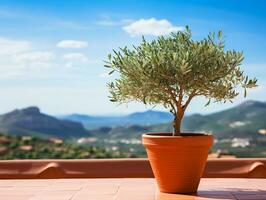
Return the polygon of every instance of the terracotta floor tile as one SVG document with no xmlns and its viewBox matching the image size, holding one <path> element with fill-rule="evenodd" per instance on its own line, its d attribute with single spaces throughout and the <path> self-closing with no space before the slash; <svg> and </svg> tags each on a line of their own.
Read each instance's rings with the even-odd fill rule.
<svg viewBox="0 0 266 200">
<path fill-rule="evenodd" d="M 44 191 L 47 190 L 47 187 L 10 187 L 12 188 L 7 188 L 3 190 L 0 190 L 0 195 L 7 194 L 12 194 L 13 192 L 18 195 L 34 195 Z"/>
<path fill-rule="evenodd" d="M 173 194 L 161 193 L 158 193 L 155 198 L 157 200 L 210 200 L 209 196 L 208 198 L 195 196 L 191 195 Z"/>
<path fill-rule="evenodd" d="M 0 186 L 15 186 L 21 183 L 21 182 L 25 182 L 25 180 L 0 180 Z"/>
<path fill-rule="evenodd" d="M 105 181 L 101 180 L 103 179 L 100 179 L 96 180 L 98 179 L 94 179 L 86 183 L 86 185 L 104 185 L 102 184 L 107 185 L 120 185 L 124 182 L 123 181 L 118 179 L 116 180 L 111 179 L 109 180 L 110 179 L 105 179 Z"/>
<path fill-rule="evenodd" d="M 113 199 L 118 200 L 155 200 L 155 194 L 149 193 L 144 194 L 138 193 L 140 194 L 128 193 L 118 193 L 116 197 Z"/>
<path fill-rule="evenodd" d="M 265 179 L 252 179 L 252 183 L 250 184 L 254 185 L 254 187 L 258 188 L 256 189 L 264 190 L 266 193 L 266 186 Z"/>
<path fill-rule="evenodd" d="M 104 184 L 100 185 L 88 185 L 84 187 L 83 188 L 80 192 L 80 193 L 93 194 L 109 195 L 113 195 L 117 193 L 119 188 L 119 186 L 115 185 L 107 185 Z"/>
<path fill-rule="evenodd" d="M 134 184 L 132 185 L 141 184 L 145 184 L 143 183 L 148 184 L 154 184 L 152 185 L 156 184 L 155 179 L 149 178 L 126 178 L 124 179 L 120 179 L 122 180 L 122 184 L 125 185 L 129 185 Z"/>
<path fill-rule="evenodd" d="M 65 182 L 59 181 L 55 181 L 55 183 L 54 181 L 52 185 L 84 185 L 88 183 L 85 182 L 79 182 L 75 181 L 71 182 L 67 182 L 63 181 Z"/>
<path fill-rule="evenodd" d="M 119 190 L 125 192 L 131 193 L 138 192 L 144 192 L 148 193 L 157 191 L 156 190 L 156 187 L 148 185 L 139 185 L 133 186 L 133 185 L 129 187 L 130 186 L 124 186 L 122 185 Z"/>
<path fill-rule="evenodd" d="M 66 184 L 70 183 L 68 184 L 83 184 L 91 182 L 90 179 L 58 179 L 53 183 L 58 183 L 58 184 L 62 183 Z"/>
<path fill-rule="evenodd" d="M 219 200 L 235 200 L 235 197 L 229 193 L 223 193 L 222 195 L 210 193 L 204 193 L 190 194 L 192 195 L 186 194 L 173 194 L 163 193 L 157 192 L 156 195 L 156 200 L 210 200 L 214 199 Z"/>
<path fill-rule="evenodd" d="M 3 191 L 9 190 L 9 191 L 14 189 L 16 187 L 14 186 L 0 186 L 0 194 L 2 190 Z"/>
<path fill-rule="evenodd" d="M 43 192 L 38 194 L 31 198 L 30 200 L 70 200 L 76 193 L 72 191 L 45 191 Z"/>
<path fill-rule="evenodd" d="M 71 200 L 114 200 L 114 197 L 116 196 L 112 195 L 94 195 L 82 194 L 78 194 L 74 196 Z"/>
<path fill-rule="evenodd" d="M 24 195 L 10 194 L 3 194 L 5 195 L 0 195 L 0 199 L 3 200 L 30 200 L 32 197 L 32 195 Z"/>
<path fill-rule="evenodd" d="M 52 191 L 50 190 L 55 191 L 77 191 L 81 190 L 83 186 L 77 185 L 69 186 L 71 185 L 67 186 L 62 185 L 64 186 L 57 185 L 59 186 L 50 186 L 52 187 L 48 188 L 48 191 Z"/>
<path fill-rule="evenodd" d="M 45 186 L 49 186 L 56 180 L 40 179 L 33 179 L 29 181 L 29 180 L 20 181 L 15 184 L 15 186 L 20 187 L 18 186 L 28 187 L 26 186 L 31 187 L 38 187 Z"/>
<path fill-rule="evenodd" d="M 56 179 L 49 179 L 45 180 L 41 179 L 37 180 L 0 180 L 0 200 L 80 200 L 158 200 L 212 200 L 210 199 L 229 200 L 259 200 L 263 199 L 266 200 L 266 179 L 202 179 L 198 193 L 194 195 L 184 195 L 160 193 L 154 179 L 135 179 L 126 178 L 122 179 Z"/>
</svg>

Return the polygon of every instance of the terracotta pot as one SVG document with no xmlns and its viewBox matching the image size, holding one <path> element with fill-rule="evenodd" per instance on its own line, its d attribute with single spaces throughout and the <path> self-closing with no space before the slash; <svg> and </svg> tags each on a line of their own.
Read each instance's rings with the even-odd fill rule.
<svg viewBox="0 0 266 200">
<path fill-rule="evenodd" d="M 205 134 L 181 134 L 181 136 L 174 136 L 170 133 L 150 133 L 142 135 L 142 140 L 147 152 L 150 163 L 155 177 L 158 185 L 161 192 L 174 193 L 196 193 L 201 177 L 203 173 L 209 150 L 213 143 L 213 136 Z"/>
</svg>

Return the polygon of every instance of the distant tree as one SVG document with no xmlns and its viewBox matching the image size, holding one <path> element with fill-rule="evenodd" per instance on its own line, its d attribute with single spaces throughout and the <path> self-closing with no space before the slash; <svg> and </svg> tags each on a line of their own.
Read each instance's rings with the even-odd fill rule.
<svg viewBox="0 0 266 200">
<path fill-rule="evenodd" d="M 110 97 L 110 101 L 125 103 L 133 100 L 152 105 L 160 104 L 169 110 L 174 116 L 173 126 L 174 128 L 173 135 L 180 135 L 181 124 L 185 111 L 193 98 L 199 96 L 203 96 L 208 99 L 207 106 L 211 102 L 231 102 L 239 94 L 235 89 L 239 87 L 244 88 L 244 96 L 246 96 L 246 89 L 255 87 L 257 82 L 256 78 L 251 79 L 242 72 L 240 66 L 244 58 L 242 52 L 238 52 L 234 50 L 225 50 L 224 43 L 221 30 L 217 34 L 211 33 L 205 38 L 201 40 L 193 40 L 190 29 L 187 27 L 185 31 L 181 31 L 173 33 L 166 37 L 162 36 L 150 42 L 146 42 L 144 36 L 139 46 L 135 46 L 131 49 L 124 47 L 108 55 L 108 59 L 105 66 L 111 69 L 110 74 L 114 72 L 118 72 L 120 76 L 114 81 L 109 83 Z"/>
</svg>

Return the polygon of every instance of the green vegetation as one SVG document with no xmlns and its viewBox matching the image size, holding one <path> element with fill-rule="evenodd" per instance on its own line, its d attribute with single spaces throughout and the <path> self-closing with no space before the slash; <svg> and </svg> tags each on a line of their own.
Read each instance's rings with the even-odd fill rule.
<svg viewBox="0 0 266 200">
<path fill-rule="evenodd" d="M 188 27 L 184 32 L 181 31 L 171 34 L 167 38 L 162 36 L 148 43 L 144 38 L 141 44 L 137 47 L 133 46 L 133 49 L 121 48 L 108 56 L 109 61 L 107 61 L 105 66 L 111 69 L 110 74 L 117 71 L 120 77 L 109 84 L 110 95 L 110 100 L 116 102 L 128 102 L 134 100 L 153 105 L 160 104 L 170 111 L 174 116 L 173 126 L 174 128 L 173 135 L 180 135 L 181 123 L 185 112 L 192 99 L 197 96 L 203 96 L 209 100 L 208 105 L 211 101 L 218 102 L 224 102 L 231 101 L 239 94 L 236 90 L 237 86 L 244 88 L 246 97 L 246 89 L 251 88 L 256 86 L 257 79 L 249 79 L 240 68 L 240 66 L 244 58 L 242 52 L 237 52 L 234 50 L 225 50 L 224 43 L 221 32 L 209 34 L 206 38 L 195 42 Z"/>
<path fill-rule="evenodd" d="M 0 134 L 0 159 L 74 159 L 97 158 L 108 158 L 127 157 L 127 154 L 116 151 L 107 151 L 104 147 L 88 146 L 80 146 L 76 144 L 72 143 L 64 142 L 63 140 L 54 138 L 46 139 L 42 139 L 37 137 L 31 136 L 13 136 L 2 134 Z"/>
<path fill-rule="evenodd" d="M 168 114 L 165 119 L 168 119 L 169 123 L 146 125 L 125 125 L 108 127 L 108 126 L 90 130 L 87 134 L 74 138 L 64 137 L 64 140 L 58 139 L 53 139 L 50 134 L 43 134 L 41 139 L 39 136 L 20 133 L 20 136 L 12 136 L 13 132 L 8 133 L 8 135 L 0 134 L 0 159 L 51 158 L 104 158 L 127 157 L 147 157 L 141 141 L 141 134 L 149 132 L 170 132 L 172 128 Z M 183 129 L 187 132 L 194 131 L 211 132 L 215 135 L 216 141 L 211 152 L 219 152 L 223 155 L 233 155 L 239 157 L 266 157 L 266 103 L 257 101 L 247 101 L 239 105 L 230 109 L 215 113 L 206 115 L 196 114 L 184 117 L 183 124 Z M 138 113 L 136 118 L 141 119 L 149 118 L 153 119 L 155 117 L 149 112 L 147 113 Z M 13 120 L 20 122 L 15 115 L 9 114 L 1 116 L 4 117 L 12 116 Z M 30 128 L 25 127 L 25 132 L 29 132 Z M 160 113 L 160 115 L 164 116 L 164 113 Z M 60 135 L 64 135 L 63 131 Z M 242 144 L 246 147 L 241 147 Z M 28 113 L 25 118 L 30 114 Z M 41 121 L 37 123 L 41 124 Z"/>
<path fill-rule="evenodd" d="M 266 157 L 266 103 L 257 101 L 247 101 L 239 105 L 230 109 L 212 114 L 204 115 L 196 114 L 184 117 L 183 129 L 187 132 L 191 132 L 195 131 L 202 132 L 210 132 L 215 136 L 216 140 L 212 150 L 214 152 L 221 152 L 221 154 L 226 154 L 233 155 L 237 157 Z M 147 126 L 139 126 L 135 125 L 133 126 L 107 127 L 89 131 L 93 137 L 98 139 L 93 142 L 88 144 L 93 145 L 97 145 L 111 148 L 111 147 L 115 146 L 124 152 L 133 152 L 137 157 L 145 157 L 145 152 L 141 142 L 141 134 L 149 132 L 167 132 L 171 131 L 171 123 L 167 123 Z"/>
</svg>

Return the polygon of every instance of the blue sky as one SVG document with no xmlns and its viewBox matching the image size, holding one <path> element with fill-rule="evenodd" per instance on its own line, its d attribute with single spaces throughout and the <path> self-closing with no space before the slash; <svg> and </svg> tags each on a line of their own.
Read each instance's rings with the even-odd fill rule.
<svg viewBox="0 0 266 200">
<path fill-rule="evenodd" d="M 266 14 L 266 1 L 225 1 L 126 1 L 83 1 L 79 0 L 73 1 L 45 0 L 10 1 L 1 0 L 0 5 L 0 90 L 1 96 L 0 113 L 6 112 L 16 108 L 20 108 L 33 105 L 39 106 L 43 112 L 54 114 L 79 113 L 94 114 L 128 113 L 145 110 L 149 108 L 137 103 L 119 106 L 108 101 L 106 83 L 114 77 L 108 77 L 102 61 L 106 59 L 108 53 L 113 49 L 140 43 L 142 33 L 148 40 L 163 34 L 182 29 L 185 25 L 189 25 L 195 39 L 200 39 L 212 31 L 224 30 L 227 48 L 244 51 L 245 59 L 243 67 L 247 74 L 258 78 L 260 86 L 249 93 L 248 99 L 266 101 L 266 95 Z M 204 107 L 205 100 L 201 98 L 195 99 L 189 109 L 189 113 L 202 113 L 215 112 L 236 105 L 244 100 L 242 95 L 232 104 L 216 104 L 208 107 Z M 160 106 L 155 109 L 165 110 Z"/>
</svg>

